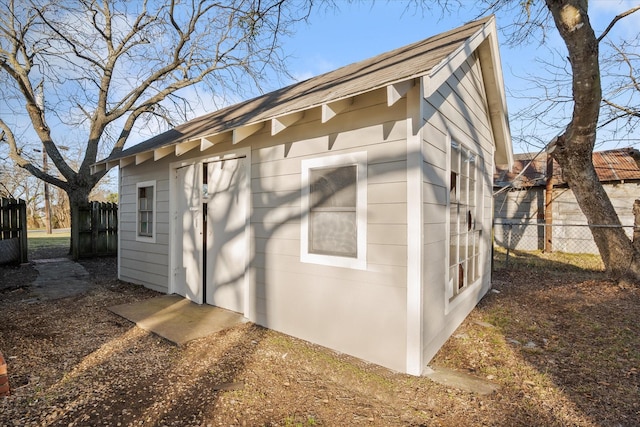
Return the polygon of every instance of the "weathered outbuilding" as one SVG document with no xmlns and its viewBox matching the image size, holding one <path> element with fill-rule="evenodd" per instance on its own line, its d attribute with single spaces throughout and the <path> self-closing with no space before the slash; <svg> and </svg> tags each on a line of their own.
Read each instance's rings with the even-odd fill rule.
<svg viewBox="0 0 640 427">
<path fill-rule="evenodd" d="M 252 322 L 400 371 L 418 375 L 490 287 L 492 200 L 492 175 L 496 163 L 511 164 L 512 152 L 494 16 L 427 39 L 195 119 L 95 164 L 94 168 L 120 167 L 119 278 L 167 293 L 177 293 L 197 303 L 212 304 L 241 313 Z"/>
<path fill-rule="evenodd" d="M 574 253 L 586 253 L 599 254 L 598 249 L 593 239 L 587 219 L 581 210 L 573 193 L 564 180 L 559 164 L 544 152 L 515 154 L 512 170 L 497 166 L 494 176 L 494 218 L 495 222 L 494 235 L 496 244 L 511 249 L 532 251 L 541 250 Z M 640 198 L 640 152 L 634 148 L 628 147 L 594 152 L 592 158 L 596 173 L 630 239 L 633 234 L 634 215 L 633 211 L 634 201 Z M 595 224 L 595 226 L 610 226 L 607 224 Z"/>
</svg>

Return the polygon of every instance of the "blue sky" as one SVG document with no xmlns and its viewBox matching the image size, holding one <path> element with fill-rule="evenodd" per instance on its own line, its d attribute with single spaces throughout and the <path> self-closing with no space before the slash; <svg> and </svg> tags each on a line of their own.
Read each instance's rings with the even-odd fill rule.
<svg viewBox="0 0 640 427">
<path fill-rule="evenodd" d="M 414 10 L 402 1 L 378 1 L 373 3 L 338 3 L 338 9 L 316 11 L 311 17 L 308 24 L 301 24 L 294 36 L 285 41 L 284 50 L 291 57 L 289 63 L 290 71 L 296 80 L 303 80 L 411 43 L 459 26 L 478 17 L 479 12 L 472 1 L 469 8 L 443 13 L 436 5 L 432 11 Z M 529 101 L 518 100 L 518 93 L 534 90 L 523 77 L 537 74 L 543 70 L 539 61 L 551 58 L 550 51 L 534 42 L 512 48 L 506 45 L 504 33 L 500 35 L 502 63 L 513 134 L 518 132 L 521 124 L 512 116 Z M 590 5 L 590 19 L 598 36 L 616 15 L 638 4 L 638 0 L 591 0 Z M 611 33 L 612 37 L 637 35 L 640 27 L 640 11 L 633 15 L 620 21 Z M 596 149 L 605 149 L 640 144 L 640 135 L 635 134 L 621 140 L 601 142 Z M 546 46 L 557 51 L 563 57 L 565 48 L 553 27 L 547 35 Z M 538 125 L 536 130 L 542 140 L 550 140 L 557 131 Z M 507 12 L 496 15 L 499 29 L 506 26 L 515 19 Z M 535 144 L 527 146 L 515 142 L 513 151 L 520 152 L 537 150 Z M 601 140 L 611 139 L 603 131 Z"/>
</svg>

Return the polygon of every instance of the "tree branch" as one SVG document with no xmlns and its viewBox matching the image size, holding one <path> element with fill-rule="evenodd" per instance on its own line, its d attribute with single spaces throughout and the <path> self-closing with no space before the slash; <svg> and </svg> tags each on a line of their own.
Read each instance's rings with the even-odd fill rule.
<svg viewBox="0 0 640 427">
<path fill-rule="evenodd" d="M 18 147 L 13 133 L 4 120 L 0 119 L 0 129 L 3 129 L 0 133 L 0 141 L 5 141 L 9 147 L 9 156 L 18 166 L 26 170 L 37 178 L 64 189 L 68 188 L 68 182 L 62 180 L 46 173 L 41 169 L 36 166 L 29 160 L 23 157 L 21 151 Z"/>
<path fill-rule="evenodd" d="M 617 104 L 606 99 L 601 100 L 608 105 L 614 108 L 623 112 L 627 115 L 636 117 L 640 118 L 640 110 L 635 109 Z"/>
<path fill-rule="evenodd" d="M 625 17 L 630 15 L 639 10 L 640 10 L 640 6 L 637 6 L 624 12 L 618 15 L 612 20 L 608 26 L 601 35 L 597 38 L 597 42 L 600 42 L 611 30 L 618 21 Z"/>
</svg>

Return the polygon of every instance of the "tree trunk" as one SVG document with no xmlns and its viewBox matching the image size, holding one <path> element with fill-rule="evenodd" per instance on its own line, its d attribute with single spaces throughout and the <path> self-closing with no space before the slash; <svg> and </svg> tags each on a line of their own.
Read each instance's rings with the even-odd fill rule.
<svg viewBox="0 0 640 427">
<path fill-rule="evenodd" d="M 584 155 L 573 146 L 561 151 L 555 156 L 561 166 L 564 177 L 572 190 L 581 209 L 586 217 L 606 270 L 612 278 L 617 279 L 623 278 L 636 280 L 640 279 L 640 264 L 635 249 L 623 229 L 618 216 L 596 174 L 592 161 L 590 152 Z"/>
<path fill-rule="evenodd" d="M 640 260 L 631 242 L 622 228 L 617 214 L 597 176 L 592 160 L 602 95 L 599 60 L 599 44 L 589 20 L 587 10 L 588 4 L 587 0 L 546 0 L 547 6 L 553 17 L 556 26 L 568 49 L 568 58 L 572 68 L 572 87 L 574 106 L 572 118 L 564 133 L 558 137 L 553 155 L 562 169 L 564 179 L 572 190 L 581 209 L 586 217 L 607 272 L 615 279 L 629 279 L 640 282 Z"/>
<path fill-rule="evenodd" d="M 632 212 L 634 216 L 633 242 L 633 245 L 636 251 L 640 251 L 640 200 L 636 199 L 634 202 Z"/>
<path fill-rule="evenodd" d="M 77 213 L 78 208 L 89 205 L 89 194 L 92 187 L 80 186 L 73 186 L 70 190 L 66 190 L 69 199 L 70 209 L 71 236 L 70 243 L 70 254 L 75 261 L 79 258 L 78 239 L 73 236 L 77 236 L 81 226 L 79 223 L 79 217 Z"/>
</svg>

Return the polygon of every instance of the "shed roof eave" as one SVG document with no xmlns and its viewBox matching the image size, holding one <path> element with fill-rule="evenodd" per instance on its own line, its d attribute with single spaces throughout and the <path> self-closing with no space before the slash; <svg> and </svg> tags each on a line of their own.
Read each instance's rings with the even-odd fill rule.
<svg viewBox="0 0 640 427">
<path fill-rule="evenodd" d="M 233 132 L 245 128 L 249 128 L 288 116 L 300 113 L 305 113 L 316 108 L 322 108 L 330 104 L 338 103 L 344 101 L 348 101 L 358 96 L 378 90 L 387 88 L 391 86 L 416 79 L 426 75 L 425 73 L 418 74 L 377 85 L 367 90 L 358 91 L 348 95 L 328 100 L 322 103 L 310 105 L 306 107 L 293 110 L 280 114 L 265 117 L 258 120 L 249 121 L 237 127 L 210 132 L 185 138 L 177 137 L 160 146 L 151 148 L 137 152 L 131 153 L 124 151 L 117 155 L 108 157 L 95 163 L 92 167 L 97 170 L 108 164 L 123 158 L 177 145 L 203 139 L 214 139 L 218 136 L 226 133 Z"/>
<path fill-rule="evenodd" d="M 374 57 L 278 90 L 205 115 L 178 126 L 117 154 L 106 158 L 94 164 L 95 169 L 117 165 L 118 160 L 131 157 L 138 159 L 149 157 L 148 152 L 158 152 L 158 159 L 167 155 L 167 148 L 179 144 L 191 145 L 196 140 L 201 141 L 200 150 L 213 145 L 209 140 L 218 140 L 220 135 L 230 131 L 233 142 L 239 142 L 248 131 L 271 121 L 271 132 L 277 133 L 301 118 L 305 112 L 317 108 L 322 108 L 322 124 L 352 104 L 353 97 L 386 88 L 389 107 L 404 95 L 406 82 L 427 76 L 436 67 L 442 66 L 442 58 L 451 57 L 452 53 L 468 48 L 469 39 L 483 39 L 490 23 L 495 22 L 495 18 L 491 16 L 464 25 L 458 28 Z M 407 74 L 389 72 L 400 61 L 410 61 L 406 68 Z M 313 85 L 317 82 L 323 89 L 316 91 Z M 337 84 L 337 89 L 328 84 Z M 425 60 L 414 61 L 417 57 Z M 477 48 L 477 41 L 472 48 Z"/>
</svg>

